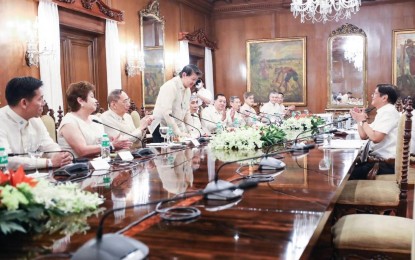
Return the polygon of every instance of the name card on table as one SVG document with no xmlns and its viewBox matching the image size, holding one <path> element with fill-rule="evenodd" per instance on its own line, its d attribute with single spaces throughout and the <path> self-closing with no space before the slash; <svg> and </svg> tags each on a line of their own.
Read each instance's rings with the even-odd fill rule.
<svg viewBox="0 0 415 260">
<path fill-rule="evenodd" d="M 91 161 L 90 162 L 92 166 L 95 170 L 107 170 L 111 167 L 107 160 L 99 158 L 97 158 Z"/>
<path fill-rule="evenodd" d="M 197 139 L 193 138 L 191 139 L 190 139 L 193 145 L 197 147 L 198 146 L 200 145 L 199 141 Z"/>
<path fill-rule="evenodd" d="M 122 159 L 120 160 L 127 161 L 132 161 L 134 158 L 131 152 L 129 151 L 122 151 L 118 152 L 118 156 Z"/>
</svg>

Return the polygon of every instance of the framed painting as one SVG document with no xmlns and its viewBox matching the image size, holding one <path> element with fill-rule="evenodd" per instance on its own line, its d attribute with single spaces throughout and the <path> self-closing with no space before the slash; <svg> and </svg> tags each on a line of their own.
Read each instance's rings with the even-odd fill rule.
<svg viewBox="0 0 415 260">
<path fill-rule="evenodd" d="M 143 99 L 145 107 L 153 107 L 157 98 L 159 91 L 160 87 L 164 84 L 165 80 L 164 75 L 164 52 L 162 48 L 145 48 L 144 53 L 145 68 L 142 75 L 143 83 L 143 89 L 142 91 L 143 95 Z"/>
<path fill-rule="evenodd" d="M 415 29 L 410 29 L 406 30 L 393 30 L 393 44 L 392 77 L 392 83 L 397 86 L 398 89 L 402 98 L 415 95 Z"/>
<path fill-rule="evenodd" d="M 284 104 L 291 105 L 306 106 L 306 37 L 294 37 L 292 38 L 283 38 L 252 40 L 248 40 L 246 44 L 247 54 L 247 89 L 255 94 L 255 98 L 256 102 L 269 102 L 269 92 L 275 91 L 284 93 Z"/>
</svg>

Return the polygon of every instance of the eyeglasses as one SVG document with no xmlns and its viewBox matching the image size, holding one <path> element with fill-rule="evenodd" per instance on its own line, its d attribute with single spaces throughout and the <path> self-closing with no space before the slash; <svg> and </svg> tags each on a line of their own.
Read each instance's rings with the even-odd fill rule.
<svg viewBox="0 0 415 260">
<path fill-rule="evenodd" d="M 378 92 L 374 92 L 374 94 L 373 92 L 371 96 L 374 97 L 376 95 L 380 96 L 384 95 Z"/>
<path fill-rule="evenodd" d="M 130 104 L 131 103 L 131 99 L 129 98 L 124 100 L 121 102 L 124 104 Z"/>
</svg>

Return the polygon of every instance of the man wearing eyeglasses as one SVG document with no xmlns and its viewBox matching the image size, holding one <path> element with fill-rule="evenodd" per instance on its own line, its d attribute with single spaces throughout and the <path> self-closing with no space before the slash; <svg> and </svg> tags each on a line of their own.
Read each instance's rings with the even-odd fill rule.
<svg viewBox="0 0 415 260">
<path fill-rule="evenodd" d="M 376 159 L 380 159 L 378 174 L 394 174 L 394 161 L 396 154 L 397 131 L 400 114 L 396 109 L 394 105 L 397 100 L 397 94 L 395 86 L 388 84 L 378 84 L 372 96 L 372 100 L 371 105 L 377 109 L 377 113 L 374 120 L 370 125 L 367 121 L 367 114 L 361 109 L 355 108 L 350 111 L 351 116 L 358 124 L 358 132 L 362 140 L 363 139 L 369 139 L 370 143 L 370 156 L 367 162 L 363 162 L 355 167 L 349 179 L 367 179 L 368 175 L 376 174 L 374 167 Z"/>
<path fill-rule="evenodd" d="M 105 131 L 111 139 L 119 137 L 121 134 L 121 137 L 137 144 L 139 147 L 141 144 L 137 138 L 142 139 L 145 135 L 148 125 L 150 125 L 153 119 L 153 116 L 146 116 L 140 120 L 140 125 L 137 129 L 135 126 L 131 116 L 128 112 L 130 107 L 130 99 L 124 91 L 120 89 L 117 89 L 112 91 L 109 95 L 107 100 L 109 105 L 109 109 L 102 114 L 101 117 L 102 122 L 117 129 L 119 129 L 132 135 L 138 137 L 136 138 L 131 136 L 125 135 L 118 131 L 114 129 L 104 126 Z"/>
</svg>

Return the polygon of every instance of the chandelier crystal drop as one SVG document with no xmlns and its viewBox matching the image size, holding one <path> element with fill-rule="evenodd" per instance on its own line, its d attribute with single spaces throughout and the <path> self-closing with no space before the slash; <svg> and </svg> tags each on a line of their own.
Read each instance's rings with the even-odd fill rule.
<svg viewBox="0 0 415 260">
<path fill-rule="evenodd" d="M 352 13 L 355 14 L 360 8 L 361 4 L 361 0 L 292 0 L 291 7 L 291 11 L 296 19 L 299 14 L 301 17 L 301 23 L 303 23 L 307 20 L 311 20 L 312 23 L 319 22 L 335 21 L 337 22 L 341 19 L 350 19 Z"/>
</svg>

